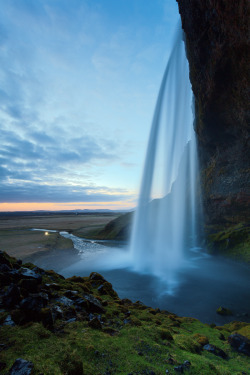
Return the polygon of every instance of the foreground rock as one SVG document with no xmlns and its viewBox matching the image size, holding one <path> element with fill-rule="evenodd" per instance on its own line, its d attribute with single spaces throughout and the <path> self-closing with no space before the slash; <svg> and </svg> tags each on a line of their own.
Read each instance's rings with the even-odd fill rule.
<svg viewBox="0 0 250 375">
<path fill-rule="evenodd" d="M 15 362 L 11 368 L 9 372 L 9 375 L 31 375 L 34 367 L 33 363 L 25 360 L 21 358 L 18 358 Z"/>
<path fill-rule="evenodd" d="M 74 277 L 67 281 L 61 276 L 51 271 L 45 271 L 32 265 L 28 265 L 24 266 L 13 258 L 9 257 L 6 253 L 0 251 L 0 265 L 2 272 L 0 278 L 1 291 L 0 294 L 0 305 L 2 309 L 8 313 L 3 322 L 4 325 L 22 325 L 32 321 L 41 322 L 52 330 L 56 320 L 60 319 L 68 322 L 70 319 L 79 320 L 86 319 L 91 321 L 96 314 L 105 314 L 105 309 L 99 296 L 94 297 L 90 288 L 100 289 L 100 294 L 118 297 L 111 284 L 106 281 L 102 276 L 96 273 L 92 273 L 89 278 Z"/>
<path fill-rule="evenodd" d="M 195 375 L 215 373 L 219 375 L 230 372 L 230 368 L 238 368 L 241 373 L 246 369 L 249 352 L 249 341 L 246 336 L 250 335 L 250 325 L 242 322 L 234 322 L 222 327 L 209 326 L 191 318 L 179 317 L 167 311 L 151 308 L 138 301 L 134 303 L 128 299 L 120 299 L 110 283 L 95 271 L 87 277 L 73 277 L 66 279 L 52 271 L 45 271 L 30 264 L 24 265 L 0 251 L 1 282 L 0 305 L 0 348 L 1 354 L 0 371 L 14 375 L 66 374 L 70 375 L 123 374 L 173 374 L 190 372 Z"/>
<path fill-rule="evenodd" d="M 233 334 L 228 337 L 228 341 L 233 348 L 240 353 L 242 353 L 248 356 L 250 356 L 250 340 L 247 338 L 241 335 L 236 333 L 237 334 Z"/>
</svg>

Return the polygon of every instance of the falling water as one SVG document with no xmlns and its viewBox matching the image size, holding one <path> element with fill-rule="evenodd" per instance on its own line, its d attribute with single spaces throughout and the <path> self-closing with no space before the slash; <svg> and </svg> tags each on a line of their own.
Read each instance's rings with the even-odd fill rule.
<svg viewBox="0 0 250 375">
<path fill-rule="evenodd" d="M 186 57 L 182 30 L 179 26 L 171 54 L 162 80 L 153 118 L 146 156 L 137 211 L 135 215 L 130 247 L 133 260 L 134 269 L 140 272 L 144 272 L 168 278 L 183 264 L 187 255 L 187 249 L 196 247 L 197 229 L 197 158 L 195 133 L 193 128 L 192 93 L 189 78 L 189 69 Z"/>
</svg>

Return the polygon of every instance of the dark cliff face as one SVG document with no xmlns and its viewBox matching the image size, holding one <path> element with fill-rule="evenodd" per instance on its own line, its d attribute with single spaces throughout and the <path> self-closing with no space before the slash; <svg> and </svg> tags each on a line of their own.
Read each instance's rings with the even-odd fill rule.
<svg viewBox="0 0 250 375">
<path fill-rule="evenodd" d="M 202 174 L 202 180 L 205 218 L 207 224 L 216 224 L 246 222 L 249 209 L 249 183 L 250 179 L 249 126 L 250 122 L 249 115 L 249 33 L 248 29 L 249 11 L 249 0 L 237 0 L 233 1 L 223 0 L 177 0 L 186 37 L 187 56 L 190 64 L 190 78 L 195 99 L 196 115 L 195 129 L 197 133 Z"/>
</svg>

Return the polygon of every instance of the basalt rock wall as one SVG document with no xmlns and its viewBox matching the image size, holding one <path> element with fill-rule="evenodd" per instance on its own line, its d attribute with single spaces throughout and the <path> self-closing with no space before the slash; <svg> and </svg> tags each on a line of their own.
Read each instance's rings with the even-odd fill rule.
<svg viewBox="0 0 250 375">
<path fill-rule="evenodd" d="M 182 21 L 182 26 L 186 35 L 186 47 L 190 68 L 190 78 L 195 99 L 196 119 L 195 129 L 197 133 L 202 175 L 203 194 L 205 218 L 207 224 L 239 223 L 246 222 L 249 211 L 249 192 L 250 170 L 249 162 L 250 158 L 249 147 L 249 52 L 249 0 L 177 0 Z"/>
</svg>

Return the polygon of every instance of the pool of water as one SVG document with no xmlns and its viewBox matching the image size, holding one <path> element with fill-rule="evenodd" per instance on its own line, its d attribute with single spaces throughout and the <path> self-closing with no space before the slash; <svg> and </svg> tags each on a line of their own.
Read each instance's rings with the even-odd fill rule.
<svg viewBox="0 0 250 375">
<path fill-rule="evenodd" d="M 81 239 L 66 232 L 60 232 L 62 236 L 69 238 L 73 241 L 75 251 L 70 250 L 49 252 L 46 256 L 42 255 L 34 260 L 37 265 L 46 269 L 53 269 L 67 278 L 74 275 L 87 276 L 93 271 L 101 273 L 113 286 L 120 298 L 129 298 L 134 302 L 138 300 L 149 306 L 167 310 L 181 316 L 188 316 L 196 318 L 203 322 L 221 325 L 233 320 L 238 320 L 250 322 L 250 298 L 249 287 L 250 283 L 249 266 L 227 260 L 223 258 L 208 256 L 199 252 L 198 248 L 180 268 L 170 275 L 166 274 L 164 279 L 147 274 L 142 274 L 133 271 L 128 250 L 124 243 L 118 243 L 106 241 L 96 241 Z M 234 315 L 225 317 L 217 314 L 216 310 L 220 305 L 231 310 Z"/>
</svg>

